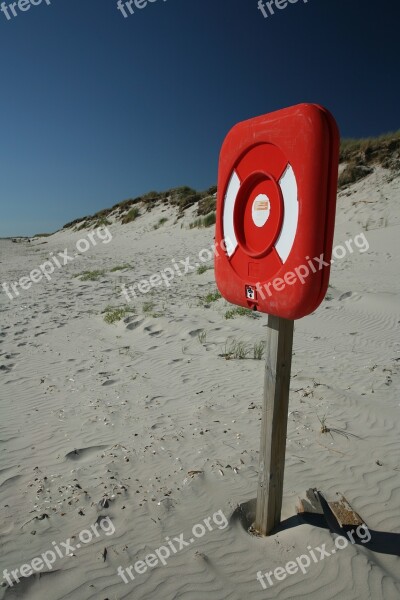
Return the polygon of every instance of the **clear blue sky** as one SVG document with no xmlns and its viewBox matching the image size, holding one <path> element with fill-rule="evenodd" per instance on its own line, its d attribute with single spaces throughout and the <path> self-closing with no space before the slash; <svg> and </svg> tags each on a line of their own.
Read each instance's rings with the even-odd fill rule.
<svg viewBox="0 0 400 600">
<path fill-rule="evenodd" d="M 399 0 L 300 0 L 266 19 L 257 8 L 257 0 L 157 0 L 125 19 L 117 9 L 115 0 L 52 0 L 49 6 L 44 2 L 9 20 L 0 12 L 1 81 L 0 112 L 0 191 L 1 205 L 0 236 L 25 235 L 56 230 L 66 222 L 150 190 L 161 190 L 184 184 L 203 190 L 216 182 L 219 148 L 229 128 L 241 120 L 304 101 L 325 104 L 336 116 L 343 136 L 368 136 L 399 129 L 399 38 L 400 4 Z"/>
</svg>

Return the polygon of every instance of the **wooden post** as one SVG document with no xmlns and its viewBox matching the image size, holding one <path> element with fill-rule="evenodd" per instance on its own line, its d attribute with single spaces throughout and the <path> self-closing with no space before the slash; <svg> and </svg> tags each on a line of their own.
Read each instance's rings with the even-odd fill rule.
<svg viewBox="0 0 400 600">
<path fill-rule="evenodd" d="M 266 346 L 266 353 L 263 408 L 261 433 L 260 456 L 259 479 L 254 529 L 262 535 L 269 535 L 280 522 L 281 516 L 287 428 L 290 378 L 293 340 L 294 321 L 268 315 L 268 327 L 269 333 Z"/>
</svg>

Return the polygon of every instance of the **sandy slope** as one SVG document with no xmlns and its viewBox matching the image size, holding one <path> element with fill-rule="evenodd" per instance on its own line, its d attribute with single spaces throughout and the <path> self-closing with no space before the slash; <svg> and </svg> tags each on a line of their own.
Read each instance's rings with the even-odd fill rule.
<svg viewBox="0 0 400 600">
<path fill-rule="evenodd" d="M 52 275 L 52 281 L 39 282 L 13 300 L 0 292 L 1 329 L 0 472 L 0 571 L 15 569 L 96 522 L 99 516 L 112 518 L 116 533 L 96 538 L 56 564 L 51 572 L 26 578 L 12 588 L 0 587 L 0 599 L 58 600 L 173 599 L 203 600 L 286 599 L 396 600 L 400 598 L 400 559 L 394 555 L 393 543 L 400 553 L 400 451 L 398 241 L 400 234 L 399 179 L 378 168 L 371 176 L 340 194 L 335 241 L 336 245 L 364 231 L 370 246 L 368 252 L 355 251 L 333 265 L 329 294 L 316 313 L 296 323 L 283 512 L 284 520 L 293 516 L 296 497 L 311 486 L 331 493 L 342 491 L 371 528 L 373 549 L 358 544 L 345 549 L 263 591 L 255 573 L 269 571 L 322 544 L 332 549 L 333 537 L 329 530 L 306 524 L 289 528 L 266 540 L 250 537 L 237 522 L 209 532 L 169 559 L 167 566 L 157 566 L 126 585 L 117 574 L 119 564 L 126 568 L 181 533 L 189 540 L 192 527 L 220 510 L 229 518 L 237 505 L 256 496 L 263 364 L 256 360 L 225 360 L 222 356 L 226 342 L 235 338 L 252 344 L 266 337 L 266 317 L 224 319 L 228 305 L 222 300 L 205 305 L 204 296 L 215 288 L 212 270 L 176 278 L 171 286 L 135 299 L 130 305 L 136 311 L 114 325 L 104 323 L 102 312 L 107 305 L 126 305 L 118 289 L 122 283 L 135 283 L 190 255 L 195 263 L 199 250 L 211 246 L 213 230 L 189 230 L 190 213 L 176 223 L 173 209 L 157 209 L 128 225 L 111 225 L 112 242 L 100 243 Z M 1 282 L 16 280 L 47 259 L 51 251 L 71 250 L 87 232 L 63 231 L 49 238 L 16 244 L 1 240 Z M 109 271 L 98 280 L 83 282 L 72 275 L 97 268 Z M 327 426 L 341 431 L 321 435 L 319 419 L 325 416 Z M 132 269 L 110 273 L 111 267 L 130 262 Z M 159 230 L 152 230 L 161 215 L 170 219 Z M 150 308 L 142 303 L 151 300 L 156 304 Z M 203 473 L 187 475 L 193 469 Z"/>
</svg>

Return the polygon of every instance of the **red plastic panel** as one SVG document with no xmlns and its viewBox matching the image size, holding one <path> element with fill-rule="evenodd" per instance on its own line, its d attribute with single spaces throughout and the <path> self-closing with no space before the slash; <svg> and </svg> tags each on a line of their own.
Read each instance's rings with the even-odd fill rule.
<svg viewBox="0 0 400 600">
<path fill-rule="evenodd" d="M 216 282 L 222 295 L 230 302 L 287 319 L 298 319 L 314 311 L 324 298 L 328 286 L 334 227 L 339 153 L 339 134 L 334 118 L 326 109 L 314 104 L 302 104 L 240 123 L 230 131 L 223 144 L 220 156 L 218 184 L 216 242 L 219 246 L 224 239 L 227 251 L 216 256 L 215 263 Z"/>
</svg>

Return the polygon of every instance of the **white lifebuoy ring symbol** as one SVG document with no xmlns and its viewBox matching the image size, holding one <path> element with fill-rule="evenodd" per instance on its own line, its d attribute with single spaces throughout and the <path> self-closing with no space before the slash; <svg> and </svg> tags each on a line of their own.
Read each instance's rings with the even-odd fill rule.
<svg viewBox="0 0 400 600">
<path fill-rule="evenodd" d="M 281 190 L 283 201 L 283 219 L 281 229 L 274 247 L 282 262 L 285 263 L 292 249 L 296 234 L 299 214 L 298 193 L 297 181 L 292 166 L 288 163 L 283 174 L 277 183 Z M 233 170 L 226 192 L 224 201 L 223 218 L 223 226 L 224 238 L 229 241 L 227 248 L 227 253 L 230 258 L 237 249 L 238 243 L 234 226 L 234 212 L 236 200 L 242 183 L 236 171 L 237 170 Z M 252 209 L 252 216 L 254 223 L 257 227 L 261 227 L 267 222 L 270 211 L 270 205 L 268 197 L 264 194 L 260 194 L 254 201 Z"/>
</svg>

